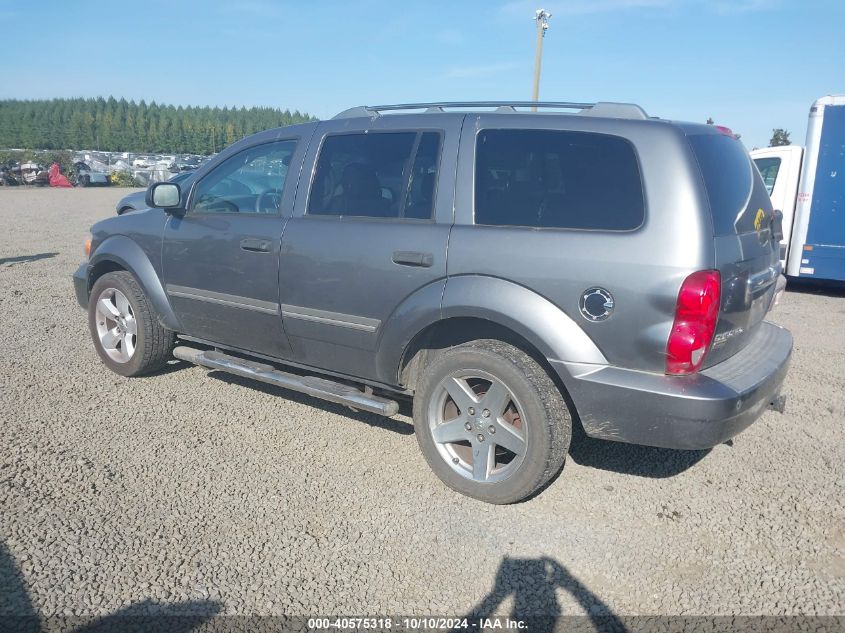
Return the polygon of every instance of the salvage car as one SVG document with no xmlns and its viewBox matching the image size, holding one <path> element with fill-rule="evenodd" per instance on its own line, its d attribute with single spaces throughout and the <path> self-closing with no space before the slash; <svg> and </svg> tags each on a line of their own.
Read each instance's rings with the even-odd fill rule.
<svg viewBox="0 0 845 633">
<path fill-rule="evenodd" d="M 414 427 L 421 452 L 439 479 L 456 491 L 492 503 L 513 503 L 542 491 L 563 467 L 575 423 L 593 438 L 678 449 L 705 449 L 730 439 L 770 409 L 783 410 L 780 392 L 790 360 L 793 339 L 786 329 L 764 320 L 779 290 L 778 244 L 783 230 L 760 176 L 738 138 L 725 128 L 651 118 L 638 105 L 607 103 L 485 102 L 356 107 L 328 120 L 269 130 L 240 140 L 203 165 L 189 181 L 156 183 L 147 190 L 147 210 L 102 220 L 92 227 L 85 260 L 74 275 L 75 292 L 85 309 L 95 350 L 108 369 L 127 377 L 151 373 L 175 358 L 378 414 L 395 416 L 401 400 L 412 398 Z"/>
<path fill-rule="evenodd" d="M 105 172 L 92 169 L 87 163 L 81 162 L 76 162 L 73 166 L 73 177 L 72 181 L 74 185 L 79 187 L 98 186 L 106 186 L 110 185 L 109 175 Z"/>
<path fill-rule="evenodd" d="M 44 186 L 49 185 L 49 173 L 42 165 L 29 161 L 21 163 L 18 169 L 19 177 L 23 184 L 27 185 Z"/>
</svg>

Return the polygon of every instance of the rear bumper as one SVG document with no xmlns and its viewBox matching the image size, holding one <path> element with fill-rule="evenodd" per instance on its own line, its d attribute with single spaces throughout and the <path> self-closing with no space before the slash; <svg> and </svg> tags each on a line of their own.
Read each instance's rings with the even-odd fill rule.
<svg viewBox="0 0 845 633">
<path fill-rule="evenodd" d="M 753 423 L 778 396 L 788 368 L 792 350 L 792 336 L 788 330 L 764 321 L 743 350 L 726 360 L 693 376 L 675 377 L 605 366 L 597 369 L 593 366 L 550 361 L 566 384 L 586 432 L 590 437 L 676 449 L 703 449 L 712 447 L 736 435 Z"/>
<path fill-rule="evenodd" d="M 88 262 L 83 262 L 73 275 L 73 280 L 76 297 L 78 302 L 82 308 L 87 310 L 89 301 L 88 284 L 88 280 L 89 266 Z"/>
</svg>

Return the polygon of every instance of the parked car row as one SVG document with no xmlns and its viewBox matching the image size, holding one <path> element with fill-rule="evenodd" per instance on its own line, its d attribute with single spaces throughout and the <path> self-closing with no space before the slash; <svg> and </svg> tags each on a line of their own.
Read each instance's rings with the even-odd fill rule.
<svg viewBox="0 0 845 633">
<path fill-rule="evenodd" d="M 38 186 L 50 186 L 51 182 L 50 170 L 41 164 L 30 161 L 23 162 L 11 162 L 0 166 L 0 185 L 7 186 L 31 185 Z M 65 185 L 71 184 L 75 186 L 84 187 L 95 185 L 104 186 L 110 185 L 110 179 L 108 173 L 93 168 L 86 163 L 79 161 L 74 163 Z M 59 169 L 57 163 L 54 169 Z"/>
<path fill-rule="evenodd" d="M 0 185 L 5 186 L 31 185 L 38 186 L 46 186 L 50 185 L 50 175 L 48 169 L 42 165 L 31 161 L 25 161 L 23 162 L 10 162 L 0 166 Z"/>
<path fill-rule="evenodd" d="M 187 154 L 179 155 L 139 155 L 128 153 L 89 151 L 85 150 L 73 153 L 73 166 L 66 175 L 68 180 L 72 185 L 81 187 L 96 186 L 107 186 L 111 184 L 111 174 L 118 172 L 126 172 L 141 186 L 168 180 L 175 174 L 190 173 L 212 157 Z M 47 186 L 51 184 L 47 167 L 34 161 L 14 161 L 0 165 L 0 186 L 11 186 L 26 185 Z M 139 208 L 131 204 L 117 209 L 126 207 Z"/>
<path fill-rule="evenodd" d="M 77 161 L 84 162 L 102 171 L 107 171 L 113 166 L 129 170 L 152 170 L 163 169 L 175 172 L 194 170 L 211 157 L 189 154 L 138 154 L 127 152 L 108 152 L 89 150 L 83 150 L 75 153 L 73 158 Z"/>
</svg>

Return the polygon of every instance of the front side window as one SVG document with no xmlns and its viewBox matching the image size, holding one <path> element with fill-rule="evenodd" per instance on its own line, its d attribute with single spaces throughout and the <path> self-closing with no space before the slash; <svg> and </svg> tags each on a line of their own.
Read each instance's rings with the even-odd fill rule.
<svg viewBox="0 0 845 633">
<path fill-rule="evenodd" d="M 322 145 L 310 194 L 307 214 L 312 215 L 429 219 L 432 213 L 437 170 L 440 148 L 440 134 L 436 132 L 372 132 L 370 133 L 331 135 L 326 138 Z"/>
<path fill-rule="evenodd" d="M 631 143 L 620 137 L 593 133 L 545 130 L 504 130 L 482 130 L 477 137 L 475 187 L 475 223 L 485 225 L 624 231 L 638 228 L 644 221 L 645 210 L 642 183 L 638 162 Z"/>
<path fill-rule="evenodd" d="M 192 212 L 207 213 L 245 213 L 276 214 L 279 210 L 289 165 L 297 141 L 288 140 L 259 145 L 245 150 L 230 157 L 213 170 L 197 184 L 194 194 Z"/>
<path fill-rule="evenodd" d="M 756 166 L 760 172 L 769 195 L 772 194 L 781 164 L 781 159 L 777 157 L 769 157 L 753 159 Z"/>
</svg>

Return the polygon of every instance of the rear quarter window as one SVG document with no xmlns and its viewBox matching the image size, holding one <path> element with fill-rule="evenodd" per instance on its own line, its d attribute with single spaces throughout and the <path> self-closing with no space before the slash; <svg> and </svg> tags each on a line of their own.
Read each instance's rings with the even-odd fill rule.
<svg viewBox="0 0 845 633">
<path fill-rule="evenodd" d="M 636 229 L 643 224 L 645 212 L 643 189 L 639 166 L 633 147 L 627 140 L 617 136 L 571 131 L 495 129 L 480 131 L 477 137 L 475 187 L 475 224 L 570 229 L 624 231 Z"/>
<path fill-rule="evenodd" d="M 715 234 L 720 235 L 742 234 L 756 231 L 754 224 L 758 209 L 764 209 L 767 218 L 771 209 L 771 202 L 758 170 L 752 166 L 750 157 L 739 140 L 727 135 L 714 133 L 693 135 L 688 138 L 697 160 L 708 196 Z"/>
</svg>

